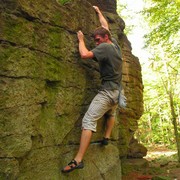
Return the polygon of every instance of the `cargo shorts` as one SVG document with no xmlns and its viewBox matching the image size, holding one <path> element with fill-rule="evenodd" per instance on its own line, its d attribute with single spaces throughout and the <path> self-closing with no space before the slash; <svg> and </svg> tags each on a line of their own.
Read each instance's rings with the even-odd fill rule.
<svg viewBox="0 0 180 180">
<path fill-rule="evenodd" d="M 97 121 L 98 120 L 105 114 L 109 116 L 115 116 L 116 114 L 116 109 L 118 105 L 119 90 L 100 90 L 98 94 L 95 96 L 90 105 L 88 109 L 83 118 L 82 123 L 82 128 L 85 129 L 90 130 L 96 133 Z"/>
</svg>

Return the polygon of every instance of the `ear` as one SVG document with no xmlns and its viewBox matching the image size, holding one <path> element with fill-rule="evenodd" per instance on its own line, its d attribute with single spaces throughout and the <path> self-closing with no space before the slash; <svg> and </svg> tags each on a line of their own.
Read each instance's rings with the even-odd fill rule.
<svg viewBox="0 0 180 180">
<path fill-rule="evenodd" d="M 108 34 L 104 34 L 106 35 L 104 36 L 107 41 L 109 38 Z"/>
</svg>

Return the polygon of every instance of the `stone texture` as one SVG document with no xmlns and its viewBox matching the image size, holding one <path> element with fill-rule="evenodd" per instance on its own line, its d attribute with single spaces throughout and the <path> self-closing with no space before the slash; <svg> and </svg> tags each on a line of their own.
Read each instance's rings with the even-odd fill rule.
<svg viewBox="0 0 180 180">
<path fill-rule="evenodd" d="M 149 168 L 149 164 L 147 160 L 142 158 L 138 158 L 134 159 L 123 159 L 122 162 L 122 172 L 123 176 L 126 175 L 124 176 L 128 175 L 132 176 L 136 179 L 139 179 L 134 177 L 136 176 L 133 176 L 133 174 L 133 173 L 138 172 L 147 172 L 147 168 Z M 128 178 L 127 176 L 126 178 L 130 179 L 130 177 Z"/>
<path fill-rule="evenodd" d="M 128 155 L 129 158 L 144 158 L 142 157 L 146 156 L 147 152 L 147 150 L 142 144 L 138 143 L 138 141 L 136 139 L 132 138 L 129 144 L 129 148 Z"/>
<path fill-rule="evenodd" d="M 140 153 L 142 158 L 145 154 L 145 150 L 143 146 L 132 142 L 134 140 L 133 136 L 138 127 L 137 121 L 141 117 L 143 110 L 143 89 L 140 64 L 138 58 L 131 53 L 131 45 L 123 31 L 125 27 L 125 22 L 116 14 L 116 0 L 95 1 L 77 0 L 72 1 L 56 0 L 39 0 L 35 1 L 31 0 L 27 1 L 23 0 L 1 0 L 0 5 L 0 115 L 0 179 L 43 179 L 77 179 L 121 179 L 121 166 L 119 157 L 135 157 Z M 123 57 L 123 81 L 124 89 L 128 104 L 126 109 L 118 109 L 117 114 L 116 124 L 112 134 L 112 140 L 110 145 L 106 147 L 102 147 L 96 142 L 103 137 L 104 125 L 104 119 L 99 120 L 97 132 L 93 136 L 92 142 L 85 157 L 85 168 L 67 175 L 61 174 L 60 169 L 72 159 L 77 150 L 81 132 L 81 120 L 88 107 L 89 104 L 96 93 L 100 84 L 98 68 L 97 63 L 91 60 L 84 61 L 80 59 L 76 32 L 81 29 L 84 33 L 87 46 L 90 50 L 94 45 L 91 35 L 94 29 L 100 25 L 96 14 L 91 5 L 98 5 L 103 12 L 109 23 L 112 34 L 118 41 L 122 49 Z M 133 151 L 134 148 L 137 147 L 137 151 Z"/>
</svg>

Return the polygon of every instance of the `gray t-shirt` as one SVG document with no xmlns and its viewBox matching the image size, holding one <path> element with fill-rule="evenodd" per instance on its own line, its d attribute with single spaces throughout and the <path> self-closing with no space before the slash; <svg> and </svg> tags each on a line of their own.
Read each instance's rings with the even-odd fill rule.
<svg viewBox="0 0 180 180">
<path fill-rule="evenodd" d="M 102 43 L 92 50 L 90 51 L 92 51 L 94 55 L 94 59 L 96 59 L 97 60 L 99 64 L 99 68 L 101 77 L 101 88 L 110 90 L 119 89 L 120 87 L 122 76 L 122 59 L 121 50 L 117 42 L 113 37 L 112 40 L 113 44 L 106 43 Z"/>
</svg>

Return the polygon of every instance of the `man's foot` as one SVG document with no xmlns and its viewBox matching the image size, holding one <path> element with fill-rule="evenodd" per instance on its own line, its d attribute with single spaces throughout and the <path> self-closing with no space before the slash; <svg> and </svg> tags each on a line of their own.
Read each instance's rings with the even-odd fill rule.
<svg viewBox="0 0 180 180">
<path fill-rule="evenodd" d="M 102 145 L 108 145 L 109 142 L 107 142 L 111 139 L 103 137 L 103 140 L 101 142 Z"/>
<path fill-rule="evenodd" d="M 61 172 L 66 173 L 70 172 L 76 169 L 82 169 L 84 167 L 84 163 L 82 161 L 79 163 L 77 163 L 77 161 L 73 159 L 70 163 L 61 170 Z"/>
</svg>

